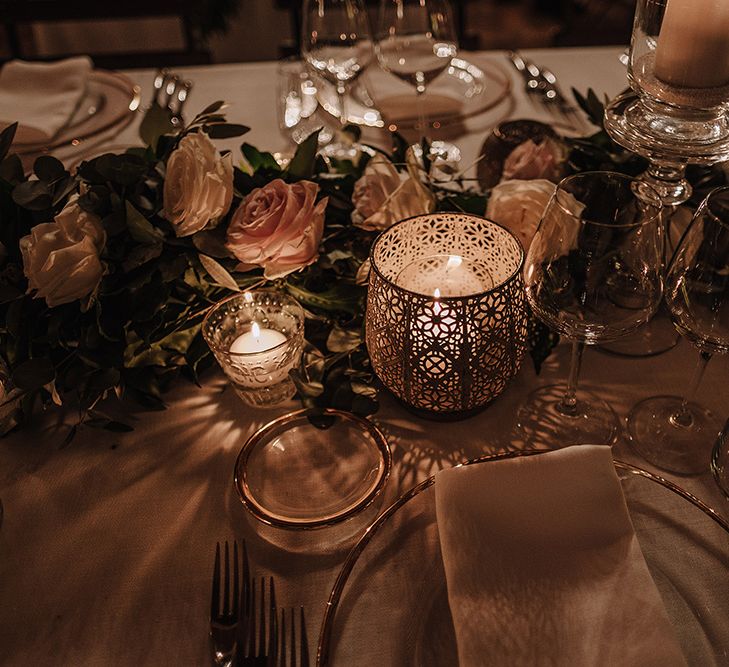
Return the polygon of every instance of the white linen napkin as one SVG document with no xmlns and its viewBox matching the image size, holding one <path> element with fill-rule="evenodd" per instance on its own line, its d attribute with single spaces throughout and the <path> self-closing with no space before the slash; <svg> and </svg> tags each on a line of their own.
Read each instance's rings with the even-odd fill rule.
<svg viewBox="0 0 729 667">
<path fill-rule="evenodd" d="M 68 123 L 85 94 L 88 77 L 92 69 L 92 62 L 88 57 L 81 56 L 50 63 L 33 63 L 17 60 L 9 62 L 0 70 L 0 129 L 16 121 L 20 123 L 14 139 L 18 143 L 40 143 L 49 141 Z"/>
<path fill-rule="evenodd" d="M 436 512 L 450 607 L 454 624 L 461 667 L 491 665 L 577 665 L 664 666 L 686 664 L 640 550 L 613 465 L 610 447 L 580 445 L 539 455 L 444 470 L 436 478 Z"/>
</svg>

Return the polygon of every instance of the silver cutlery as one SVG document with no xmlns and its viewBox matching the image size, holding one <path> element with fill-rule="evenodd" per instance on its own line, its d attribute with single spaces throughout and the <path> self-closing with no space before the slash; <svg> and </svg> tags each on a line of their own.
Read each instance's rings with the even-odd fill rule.
<svg viewBox="0 0 729 667">
<path fill-rule="evenodd" d="M 548 111 L 557 112 L 563 115 L 567 121 L 577 129 L 582 129 L 584 121 L 579 111 L 564 94 L 554 73 L 547 68 L 539 66 L 515 51 L 509 51 L 508 56 L 509 60 L 522 77 L 525 85 L 525 90 L 530 96 L 535 97 Z"/>
<path fill-rule="evenodd" d="M 183 117 L 182 112 L 193 86 L 192 81 L 185 79 L 167 69 L 161 69 L 156 72 L 153 82 L 153 94 L 152 101 L 163 108 L 167 108 L 171 113 L 171 120 L 174 126 L 178 126 L 183 124 Z"/>
<path fill-rule="evenodd" d="M 274 667 L 309 667 L 309 651 L 305 620 L 304 608 L 300 607 L 297 615 L 294 608 L 289 609 L 289 621 L 286 620 L 286 610 L 282 609 L 278 628 L 280 637 L 280 641 Z M 298 630 L 296 619 L 298 615 Z"/>
<path fill-rule="evenodd" d="M 256 579 L 252 579 L 249 586 L 244 590 L 243 603 L 244 614 L 238 629 L 238 650 L 237 667 L 275 667 L 278 642 L 278 629 L 274 582 L 272 577 L 267 578 L 261 577 L 258 586 Z"/>
<path fill-rule="evenodd" d="M 238 544 L 234 540 L 232 551 L 232 565 L 231 562 L 229 544 L 226 540 L 224 548 L 222 581 L 221 577 L 221 544 L 217 543 L 216 547 L 211 596 L 210 631 L 214 663 L 223 667 L 232 667 L 235 663 L 237 648 L 237 635 L 241 595 Z M 243 543 L 242 576 L 244 590 L 248 590 L 248 567 L 245 543 Z"/>
</svg>

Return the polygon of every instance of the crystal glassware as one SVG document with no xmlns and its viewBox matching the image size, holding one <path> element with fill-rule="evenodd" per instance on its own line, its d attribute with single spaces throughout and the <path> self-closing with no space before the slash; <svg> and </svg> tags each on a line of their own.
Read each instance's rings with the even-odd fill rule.
<svg viewBox="0 0 729 667">
<path fill-rule="evenodd" d="M 336 87 L 339 103 L 339 115 L 342 128 L 347 124 L 346 98 L 351 85 L 364 71 L 374 58 L 368 16 L 362 0 L 304 0 L 301 43 L 302 55 L 316 73 Z M 324 155 L 338 159 L 355 159 L 360 151 L 358 147 L 347 142 L 341 132 L 339 139 L 324 148 Z"/>
<path fill-rule="evenodd" d="M 618 419 L 610 406 L 600 398 L 576 390 L 584 345 L 614 340 L 634 330 L 649 319 L 660 303 L 662 291 L 661 262 L 663 239 L 659 220 L 661 205 L 658 195 L 650 186 L 621 174 L 609 172 L 587 172 L 562 179 L 547 207 L 529 249 L 524 270 L 527 300 L 536 316 L 551 328 L 572 341 L 571 365 L 566 390 L 557 386 L 543 387 L 532 393 L 517 418 L 523 435 L 532 446 L 542 443 L 555 447 L 586 443 L 611 444 L 618 433 Z"/>
<path fill-rule="evenodd" d="M 206 316 L 202 326 L 203 335 L 221 367 L 241 399 L 249 405 L 260 407 L 275 405 L 293 397 L 296 390 L 288 372 L 299 365 L 303 348 L 304 322 L 304 312 L 298 302 L 284 294 L 267 289 L 240 293 L 225 299 L 215 305 Z"/>
<path fill-rule="evenodd" d="M 628 418 L 628 426 L 632 447 L 644 458 L 658 467 L 680 474 L 698 474 L 708 470 L 712 447 L 722 426 L 721 421 L 708 410 L 693 401 L 705 369 L 713 354 L 729 352 L 729 186 L 712 190 L 698 209 L 669 266 L 666 278 L 665 298 L 676 329 L 700 350 L 700 359 L 685 396 L 659 396 L 646 399 L 634 407 Z"/>
<path fill-rule="evenodd" d="M 727 498 L 729 500 L 729 418 L 718 437 L 712 453 L 711 467 L 716 483 Z"/>
<path fill-rule="evenodd" d="M 376 35 L 376 52 L 381 68 L 415 87 L 418 129 L 422 136 L 427 137 L 428 132 L 424 107 L 427 86 L 448 67 L 457 53 L 457 36 L 451 8 L 447 0 L 381 0 L 378 17 Z M 460 158 L 460 152 L 454 145 L 438 140 L 431 145 L 431 156 L 453 162 Z"/>
<path fill-rule="evenodd" d="M 291 58 L 280 61 L 278 65 L 278 114 L 279 128 L 283 134 L 295 144 L 300 144 L 313 132 L 320 128 L 319 141 L 320 145 L 327 145 L 333 138 L 333 132 L 322 120 L 319 106 L 317 83 L 308 68 L 306 62 L 298 58 Z"/>
<path fill-rule="evenodd" d="M 617 97 L 605 108 L 605 128 L 615 141 L 649 160 L 651 165 L 642 178 L 656 189 L 665 204 L 678 204 L 689 199 L 691 188 L 685 177 L 686 163 L 711 164 L 729 159 L 729 120 L 727 116 L 729 101 L 729 4 L 713 0 L 637 0 L 628 66 L 628 78 L 632 90 Z"/>
</svg>

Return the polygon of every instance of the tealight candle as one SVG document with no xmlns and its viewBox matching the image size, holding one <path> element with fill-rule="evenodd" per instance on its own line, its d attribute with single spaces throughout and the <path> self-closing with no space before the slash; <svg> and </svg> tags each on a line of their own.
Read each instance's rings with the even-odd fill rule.
<svg viewBox="0 0 729 667">
<path fill-rule="evenodd" d="M 699 88 L 723 87 L 729 84 L 729 4 L 723 0 L 668 0 L 656 47 L 654 74 L 657 78 L 667 83 L 678 87 Z"/>
<path fill-rule="evenodd" d="M 230 346 L 230 353 L 235 354 L 252 354 L 264 352 L 278 346 L 287 339 L 281 332 L 267 328 L 261 329 L 257 323 L 253 322 L 250 331 L 244 333 L 236 338 Z"/>
</svg>

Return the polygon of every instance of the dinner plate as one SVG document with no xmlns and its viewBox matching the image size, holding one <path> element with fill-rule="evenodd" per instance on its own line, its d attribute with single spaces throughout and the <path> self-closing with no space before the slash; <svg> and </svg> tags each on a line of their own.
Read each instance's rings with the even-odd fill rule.
<svg viewBox="0 0 729 667">
<path fill-rule="evenodd" d="M 491 109 L 507 97 L 510 91 L 511 80 L 506 72 L 498 65 L 488 60 L 478 61 L 469 53 L 468 60 L 459 57 L 452 60 L 450 66 L 439 76 L 429 84 L 420 102 L 428 122 L 443 127 L 479 114 Z M 371 66 L 355 85 L 347 102 L 348 122 L 373 127 L 386 127 L 390 129 L 410 129 L 419 121 L 414 87 L 376 66 Z M 317 85 L 320 104 L 330 114 L 338 117 L 338 101 L 335 89 L 331 84 L 322 83 Z"/>
<path fill-rule="evenodd" d="M 430 478 L 404 494 L 373 522 L 349 554 L 336 581 L 327 606 L 318 647 L 318 665 L 356 667 L 360 665 L 450 667 L 457 664 L 455 637 L 449 609 L 435 516 L 434 478 Z M 729 659 L 729 580 L 726 569 L 729 562 L 729 523 L 697 499 L 665 479 L 629 464 L 615 461 L 631 517 L 642 551 L 689 665 L 725 665 Z M 539 452 L 514 452 L 477 459 L 466 465 L 486 465 L 495 460 Z"/>
<path fill-rule="evenodd" d="M 14 150 L 20 155 L 43 153 L 69 145 L 77 145 L 104 132 L 117 128 L 121 129 L 132 120 L 141 100 L 140 89 L 126 76 L 118 72 L 97 69 L 90 72 L 86 93 L 69 123 L 50 142 L 36 143 L 14 143 Z"/>
</svg>

